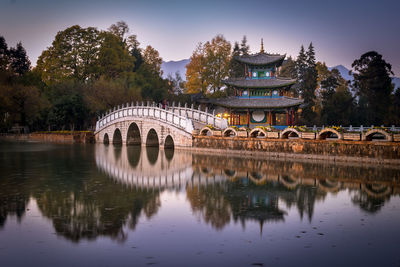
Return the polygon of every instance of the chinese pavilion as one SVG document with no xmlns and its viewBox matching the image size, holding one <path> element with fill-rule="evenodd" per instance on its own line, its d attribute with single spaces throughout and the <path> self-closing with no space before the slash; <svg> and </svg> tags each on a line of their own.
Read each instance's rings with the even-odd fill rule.
<svg viewBox="0 0 400 267">
<path fill-rule="evenodd" d="M 261 40 L 261 50 L 258 54 L 240 56 L 233 58 L 244 66 L 244 77 L 238 78 L 231 78 L 222 81 L 228 86 L 232 88 L 235 95 L 213 100 L 213 104 L 222 108 L 225 115 L 228 119 L 230 125 L 241 126 L 254 127 L 258 125 L 272 125 L 279 129 L 295 123 L 296 114 L 300 105 L 304 102 L 302 99 L 291 97 L 289 90 L 296 83 L 296 79 L 291 79 L 279 77 L 279 70 L 284 60 L 286 55 L 272 54 L 264 53 L 263 44 Z"/>
</svg>

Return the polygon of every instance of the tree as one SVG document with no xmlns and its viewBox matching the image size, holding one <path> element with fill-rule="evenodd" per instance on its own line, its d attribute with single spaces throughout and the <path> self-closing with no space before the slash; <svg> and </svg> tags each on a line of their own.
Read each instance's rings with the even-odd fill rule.
<svg viewBox="0 0 400 267">
<path fill-rule="evenodd" d="M 137 37 L 136 35 L 130 35 L 127 39 L 127 45 L 130 53 L 135 59 L 135 65 L 133 69 L 134 72 L 138 70 L 144 61 L 143 58 L 142 54 L 142 50 L 143 49 L 139 48 L 140 43 L 138 42 Z"/>
<path fill-rule="evenodd" d="M 200 43 L 199 43 L 190 58 L 190 62 L 186 66 L 186 78 L 187 84 L 186 82 L 187 93 L 197 93 L 201 92 L 205 95 L 207 92 L 208 84 L 206 76 L 206 58 L 204 46 Z"/>
<path fill-rule="evenodd" d="M 364 54 L 358 59 L 353 62 L 352 67 L 355 71 L 352 71 L 354 79 L 352 86 L 358 98 L 358 113 L 360 114 L 359 123 L 364 124 L 370 124 L 379 125 L 385 123 L 389 123 L 390 114 L 389 114 L 391 103 L 391 94 L 393 90 L 392 81 L 390 75 L 393 75 L 390 64 L 385 61 L 380 54 L 375 51 L 371 51 Z"/>
<path fill-rule="evenodd" d="M 248 55 L 250 50 L 250 48 L 248 44 L 247 43 L 247 39 L 246 35 L 244 35 L 241 42 L 240 47 L 240 51 L 241 55 Z"/>
<path fill-rule="evenodd" d="M 35 121 L 39 115 L 40 110 L 46 105 L 45 101 L 41 96 L 39 91 L 37 87 L 33 86 L 27 86 L 20 84 L 4 85 L 0 85 L 0 102 L 2 102 L 2 108 L 6 109 L 2 111 L 8 114 L 8 119 L 12 124 L 17 123 L 23 126 L 31 125 Z M 4 113 L 2 114 L 4 117 Z"/>
<path fill-rule="evenodd" d="M 21 75 L 29 71 L 31 67 L 31 63 L 26 53 L 26 51 L 21 42 L 18 42 L 16 48 L 11 48 L 10 51 L 10 66 L 13 72 L 17 75 Z"/>
<path fill-rule="evenodd" d="M 0 72 L 4 72 L 8 69 L 9 61 L 9 52 L 7 44 L 4 37 L 2 36 L 0 36 Z"/>
<path fill-rule="evenodd" d="M 155 75 L 162 76 L 163 72 L 162 74 L 161 66 L 162 64 L 162 59 L 159 55 L 159 52 L 155 49 L 149 45 L 148 45 L 144 51 L 143 54 L 143 60 L 144 62 L 147 66 L 151 73 L 153 73 Z"/>
<path fill-rule="evenodd" d="M 307 60 L 304 48 L 304 46 L 302 45 L 300 50 L 299 55 L 295 63 L 297 76 L 297 80 L 299 85 L 298 88 L 298 92 L 297 90 L 298 95 L 302 95 L 304 90 L 304 81 L 307 70 L 307 64 L 306 60 Z"/>
<path fill-rule="evenodd" d="M 400 87 L 397 89 L 393 95 L 393 104 L 392 108 L 393 120 L 392 120 L 396 125 L 400 125 Z"/>
<path fill-rule="evenodd" d="M 290 78 L 295 79 L 297 78 L 296 67 L 296 63 L 293 59 L 292 57 L 288 57 L 284 63 L 283 63 L 279 72 L 279 76 L 282 77 Z"/>
<path fill-rule="evenodd" d="M 205 43 L 204 47 L 200 42 L 192 54 L 190 63 L 185 67 L 187 68 L 186 75 L 187 85 L 188 92 L 193 93 L 201 92 L 205 94 L 212 91 L 212 93 L 220 91 L 223 85 L 222 80 L 228 77 L 229 75 L 231 55 L 231 45 L 222 35 L 218 35 L 211 40 Z"/>
<path fill-rule="evenodd" d="M 138 75 L 134 73 L 128 73 L 117 79 L 111 80 L 105 77 L 101 77 L 92 84 L 86 87 L 84 97 L 86 102 L 91 113 L 97 116 L 114 107 L 121 104 L 141 100 L 141 88 L 138 81 Z"/>
<path fill-rule="evenodd" d="M 175 77 L 174 77 L 170 74 L 169 73 L 167 79 L 170 86 L 171 90 L 168 91 L 170 92 L 168 93 L 177 95 L 183 93 L 185 87 L 185 83 L 182 78 L 179 71 L 176 71 L 175 73 Z"/>
<path fill-rule="evenodd" d="M 229 76 L 235 78 L 242 77 L 244 74 L 244 68 L 243 64 L 240 63 L 235 59 L 241 55 L 241 51 L 238 42 L 236 42 L 235 41 L 233 50 L 232 52 L 230 61 L 229 66 Z"/>
<path fill-rule="evenodd" d="M 221 35 L 218 35 L 212 39 L 211 42 L 207 42 L 205 45 L 206 61 L 205 59 L 206 67 L 206 76 L 208 80 L 209 88 L 214 94 L 216 91 L 220 91 L 221 87 L 224 85 L 222 81 L 229 76 L 229 68 L 231 48 L 231 44 Z"/>
<path fill-rule="evenodd" d="M 322 123 L 330 125 L 348 125 L 352 122 L 353 116 L 354 105 L 353 98 L 349 90 L 348 85 L 346 80 L 342 77 L 337 69 L 333 69 L 330 71 L 326 69 L 327 73 L 321 76 L 320 89 L 321 93 L 322 103 L 321 119 Z M 324 63 L 323 66 L 326 67 Z"/>
<path fill-rule="evenodd" d="M 81 81 L 85 81 L 92 78 L 95 76 L 101 44 L 102 42 L 100 32 L 94 27 L 82 28 L 78 25 L 74 25 L 62 31 L 58 32 L 51 46 L 42 52 L 37 61 L 37 68 L 42 74 L 42 78 L 45 83 L 48 84 L 59 82 L 63 80 L 72 78 Z"/>
<path fill-rule="evenodd" d="M 124 38 L 125 34 L 129 33 L 129 28 L 125 21 L 120 21 L 115 24 L 112 24 L 108 29 L 108 31 L 116 36 L 118 36 L 121 40 L 121 41 L 125 42 Z"/>
<path fill-rule="evenodd" d="M 107 32 L 103 32 L 101 35 L 103 41 L 99 50 L 98 67 L 96 67 L 100 70 L 96 73 L 97 78 L 102 75 L 109 78 L 114 79 L 118 77 L 123 73 L 133 71 L 135 59 L 130 53 L 124 42 L 117 36 L 111 33 Z"/>
<path fill-rule="evenodd" d="M 315 91 L 317 87 L 317 75 L 315 53 L 312 43 L 311 42 L 306 53 L 302 45 L 296 64 L 297 74 L 298 75 L 299 91 L 300 94 L 304 100 L 305 107 L 302 110 L 302 119 L 304 123 L 312 124 L 316 122 L 315 104 Z"/>
</svg>

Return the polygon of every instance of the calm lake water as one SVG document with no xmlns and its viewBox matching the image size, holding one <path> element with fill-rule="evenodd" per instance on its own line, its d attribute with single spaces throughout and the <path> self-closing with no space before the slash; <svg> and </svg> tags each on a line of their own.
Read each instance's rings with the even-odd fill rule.
<svg viewBox="0 0 400 267">
<path fill-rule="evenodd" d="M 221 156 L 143 147 L 118 147 L 99 145 L 66 145 L 27 143 L 0 143 L 0 266 L 144 266 L 148 265 L 165 266 L 400 266 L 400 167 L 362 166 L 358 164 L 336 164 L 274 160 L 257 160 L 246 157 Z"/>
</svg>

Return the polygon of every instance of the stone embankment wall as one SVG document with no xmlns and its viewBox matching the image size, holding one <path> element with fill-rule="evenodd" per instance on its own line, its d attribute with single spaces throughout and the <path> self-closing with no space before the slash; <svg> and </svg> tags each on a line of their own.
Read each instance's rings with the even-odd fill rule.
<svg viewBox="0 0 400 267">
<path fill-rule="evenodd" d="M 17 141 L 33 141 L 43 142 L 66 143 L 95 143 L 93 132 L 87 132 L 65 133 L 49 133 L 42 133 L 20 134 L 14 134 L 0 135 L 0 139 L 4 140 Z"/>
<path fill-rule="evenodd" d="M 213 151 L 220 150 L 220 152 L 228 151 L 244 155 L 249 154 L 256 155 L 260 157 L 266 156 L 279 157 L 291 157 L 309 159 L 343 161 L 357 161 L 373 163 L 394 164 L 400 164 L 400 143 L 396 142 L 362 141 L 322 140 L 284 139 L 239 138 L 206 136 L 194 136 L 193 141 L 193 148 L 204 151 L 208 150 Z"/>
</svg>

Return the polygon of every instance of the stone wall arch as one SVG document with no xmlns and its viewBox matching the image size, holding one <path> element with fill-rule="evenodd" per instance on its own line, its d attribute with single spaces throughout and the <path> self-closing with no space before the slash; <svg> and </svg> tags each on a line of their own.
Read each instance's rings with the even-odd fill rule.
<svg viewBox="0 0 400 267">
<path fill-rule="evenodd" d="M 336 135 L 338 140 L 343 140 L 343 134 L 332 128 L 325 128 L 319 132 L 317 138 L 317 139 L 322 140 L 326 140 L 328 138 L 335 138 Z"/>
<path fill-rule="evenodd" d="M 122 134 L 119 128 L 116 128 L 114 131 L 112 141 L 113 145 L 122 145 Z"/>
<path fill-rule="evenodd" d="M 212 130 L 208 127 L 203 127 L 200 132 L 200 135 L 203 136 L 211 136 L 213 135 Z"/>
<path fill-rule="evenodd" d="M 254 129 L 250 131 L 249 136 L 252 138 L 265 138 L 267 137 L 267 133 L 262 129 L 258 128 L 254 128 Z"/>
<path fill-rule="evenodd" d="M 281 139 L 298 138 L 302 137 L 301 136 L 301 133 L 297 130 L 293 128 L 287 128 L 285 129 L 281 132 L 280 137 Z"/>
<path fill-rule="evenodd" d="M 384 130 L 380 129 L 374 129 L 370 130 L 365 134 L 363 139 L 367 141 L 372 141 L 375 136 L 379 135 L 383 136 L 384 139 L 382 140 L 387 141 L 393 141 L 393 136 Z"/>
<path fill-rule="evenodd" d="M 237 132 L 234 128 L 230 127 L 226 128 L 223 132 L 223 136 L 226 137 L 236 137 L 238 136 Z"/>
<path fill-rule="evenodd" d="M 139 127 L 137 123 L 133 122 L 131 122 L 128 128 L 127 133 L 126 141 L 126 145 L 140 145 L 141 143 L 141 135 Z"/>
</svg>

